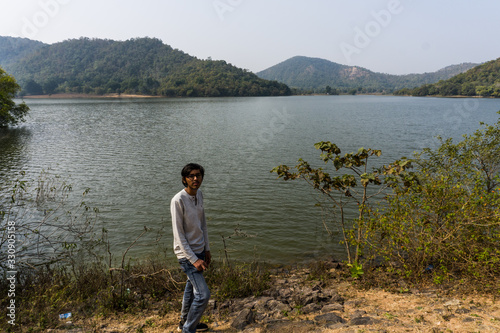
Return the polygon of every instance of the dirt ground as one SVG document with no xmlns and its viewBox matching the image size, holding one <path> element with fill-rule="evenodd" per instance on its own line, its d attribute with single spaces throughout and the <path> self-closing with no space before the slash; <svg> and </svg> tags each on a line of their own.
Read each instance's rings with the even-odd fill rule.
<svg viewBox="0 0 500 333">
<path fill-rule="evenodd" d="M 368 290 L 361 290 L 355 287 L 349 282 L 342 282 L 332 287 L 345 299 L 343 309 L 335 313 L 345 319 L 348 323 L 327 326 L 319 324 L 313 319 L 322 313 L 313 313 L 306 315 L 292 315 L 282 320 L 265 324 L 259 323 L 252 324 L 246 327 L 243 332 L 353 332 L 500 332 L 500 303 L 491 296 L 471 295 L 462 297 L 441 295 L 437 290 L 420 291 L 416 290 L 400 293 L 392 293 L 376 288 Z M 177 332 L 178 315 L 174 313 L 160 315 L 158 309 L 138 314 L 126 314 L 105 318 L 90 318 L 82 320 L 76 320 L 70 324 L 61 323 L 61 327 L 48 332 Z M 238 332 L 230 326 L 234 318 L 216 318 L 209 322 L 210 332 Z M 348 320 L 357 314 L 373 319 L 368 324 L 356 325 Z"/>
</svg>

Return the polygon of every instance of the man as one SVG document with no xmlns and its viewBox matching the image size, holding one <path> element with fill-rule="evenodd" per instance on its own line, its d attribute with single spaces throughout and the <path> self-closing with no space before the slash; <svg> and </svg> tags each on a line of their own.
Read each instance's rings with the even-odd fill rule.
<svg viewBox="0 0 500 333">
<path fill-rule="evenodd" d="M 208 330 L 208 325 L 199 322 L 210 298 L 210 291 L 202 274 L 209 266 L 211 259 L 206 220 L 204 210 L 202 193 L 199 189 L 203 181 L 204 169 L 201 165 L 190 163 L 181 170 L 182 182 L 185 187 L 171 199 L 171 210 L 174 242 L 174 250 L 182 269 L 187 275 L 187 281 L 182 302 L 181 319 L 178 330 L 187 333 L 192 333 Z"/>
</svg>

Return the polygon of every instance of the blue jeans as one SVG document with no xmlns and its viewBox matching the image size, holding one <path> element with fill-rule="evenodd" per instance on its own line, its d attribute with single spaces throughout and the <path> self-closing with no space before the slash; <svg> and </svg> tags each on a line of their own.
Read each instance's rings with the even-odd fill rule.
<svg viewBox="0 0 500 333">
<path fill-rule="evenodd" d="M 204 311 L 208 304 L 210 296 L 210 291 L 206 282 L 203 276 L 203 272 L 196 269 L 194 265 L 190 263 L 188 259 L 180 259 L 179 262 L 183 271 L 185 272 L 188 278 L 184 292 L 181 314 L 181 321 L 183 324 L 183 332 L 188 333 L 192 333 L 196 332 L 196 327 L 200 321 Z M 196 254 L 198 258 L 204 260 L 205 258 L 205 253 Z"/>
</svg>

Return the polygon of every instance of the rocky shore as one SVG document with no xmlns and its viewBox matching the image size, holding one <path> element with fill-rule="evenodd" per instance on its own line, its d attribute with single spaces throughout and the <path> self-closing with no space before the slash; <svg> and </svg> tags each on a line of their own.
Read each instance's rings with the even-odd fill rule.
<svg viewBox="0 0 500 333">
<path fill-rule="evenodd" d="M 297 269 L 286 274 L 282 273 L 273 276 L 272 287 L 261 296 L 229 300 L 223 303 L 211 302 L 207 314 L 210 332 L 251 332 L 255 333 L 268 332 L 500 332 L 500 304 L 493 296 L 473 295 L 462 296 L 437 289 L 420 290 L 402 287 L 399 292 L 388 292 L 378 288 L 363 290 L 354 286 L 352 282 L 340 279 L 326 282 L 308 279 L 309 273 L 308 269 Z M 67 323 L 61 323 L 62 327 L 50 332 L 177 332 L 178 314 L 173 311 L 162 315 L 159 309 L 139 314 L 124 314 L 109 318 L 93 318 Z M 335 273 L 335 268 L 331 268 L 331 272 Z"/>
</svg>

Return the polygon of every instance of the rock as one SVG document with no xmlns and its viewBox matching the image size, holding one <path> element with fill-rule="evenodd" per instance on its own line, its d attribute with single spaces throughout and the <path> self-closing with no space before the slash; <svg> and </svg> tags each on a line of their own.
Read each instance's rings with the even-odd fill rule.
<svg viewBox="0 0 500 333">
<path fill-rule="evenodd" d="M 344 307 L 347 308 L 355 308 L 360 306 L 361 302 L 357 300 L 349 300 L 344 303 Z"/>
<path fill-rule="evenodd" d="M 292 310 L 292 308 L 288 305 L 276 300 L 269 300 L 266 305 L 269 310 L 273 312 L 275 311 L 282 312 L 287 312 Z"/>
<path fill-rule="evenodd" d="M 343 297 L 339 295 L 336 291 L 331 290 L 327 295 L 329 296 L 329 301 L 332 302 L 338 303 L 340 304 L 344 304 L 344 300 L 345 301 Z"/>
<path fill-rule="evenodd" d="M 278 294 L 281 299 L 287 299 L 291 298 L 293 294 L 293 290 L 290 288 L 285 288 L 287 289 L 283 289 L 279 290 Z"/>
<path fill-rule="evenodd" d="M 340 329 L 349 327 L 349 325 L 345 323 L 337 323 L 333 324 L 327 324 L 326 327 L 330 330 L 331 330 L 335 331 Z M 353 330 L 352 332 L 354 332 Z"/>
<path fill-rule="evenodd" d="M 460 308 L 456 310 L 455 313 L 460 314 L 466 314 L 471 312 L 472 311 L 465 308 Z"/>
<path fill-rule="evenodd" d="M 350 320 L 349 324 L 354 326 L 365 325 L 372 325 L 378 323 L 378 320 L 374 319 L 370 317 L 357 317 Z"/>
<path fill-rule="evenodd" d="M 236 318 L 231 324 L 232 327 L 238 330 L 243 330 L 245 327 L 254 322 L 254 312 L 250 309 L 245 309 L 240 312 Z"/>
<path fill-rule="evenodd" d="M 267 304 L 270 301 L 274 299 L 271 297 L 260 297 L 262 298 L 258 299 L 254 305 L 254 308 L 259 312 L 267 312 L 268 309 Z"/>
<path fill-rule="evenodd" d="M 350 316 L 351 320 L 352 319 L 361 317 L 366 314 L 366 311 L 362 310 L 357 310 L 353 312 Z"/>
<path fill-rule="evenodd" d="M 290 306 L 279 301 L 273 300 L 269 300 L 264 307 L 265 308 L 261 308 L 262 313 L 258 314 L 260 318 L 260 315 L 264 314 L 264 317 L 281 318 L 285 317 L 293 310 Z"/>
<path fill-rule="evenodd" d="M 332 304 L 328 304 L 321 308 L 321 311 L 322 313 L 326 313 L 334 311 L 343 311 L 343 305 L 342 305 L 338 303 L 334 303 Z"/>
<path fill-rule="evenodd" d="M 243 332 L 244 333 L 262 333 L 264 332 L 262 328 L 260 327 L 250 327 L 246 328 Z M 216 332 L 218 332 L 217 330 Z"/>
<path fill-rule="evenodd" d="M 298 303 L 297 301 L 298 304 L 307 305 L 313 303 L 317 303 L 321 302 L 317 294 L 313 294 L 315 295 L 310 295 L 301 299 Z"/>
<path fill-rule="evenodd" d="M 471 317 L 467 317 L 462 320 L 464 322 L 471 322 L 476 321 L 476 318 Z"/>
<path fill-rule="evenodd" d="M 281 320 L 277 321 L 272 321 L 265 325 L 265 333 L 273 333 L 294 332 L 311 332 L 314 328 L 314 322 L 310 321 L 292 322 L 289 320 Z"/>
<path fill-rule="evenodd" d="M 289 305 L 276 300 L 269 297 L 264 297 L 255 302 L 254 307 L 258 314 L 257 317 L 261 319 L 268 317 L 276 317 L 274 318 L 285 316 L 283 315 L 292 310 L 292 309 Z"/>
<path fill-rule="evenodd" d="M 321 310 L 322 310 L 321 306 L 318 304 L 311 303 L 301 308 L 300 310 L 302 313 L 307 314 L 320 311 Z M 330 312 L 332 311 L 327 311 Z"/>
<path fill-rule="evenodd" d="M 320 281 L 316 281 L 312 283 L 311 284 L 310 286 L 313 291 L 321 291 L 323 286 L 324 286 L 324 282 Z"/>
<path fill-rule="evenodd" d="M 328 314 L 319 315 L 315 317 L 314 316 L 314 321 L 318 322 L 320 324 L 327 325 L 339 323 L 346 323 L 346 320 L 334 313 L 326 313 Z"/>
<path fill-rule="evenodd" d="M 219 306 L 219 311 L 225 309 L 229 310 L 234 313 L 235 313 L 239 312 L 245 308 L 249 308 L 246 305 L 251 301 L 248 299 L 232 299 L 234 300 L 229 300 L 225 302 Z"/>
</svg>

